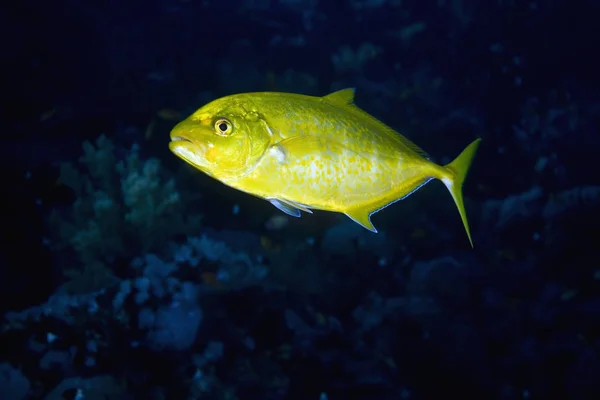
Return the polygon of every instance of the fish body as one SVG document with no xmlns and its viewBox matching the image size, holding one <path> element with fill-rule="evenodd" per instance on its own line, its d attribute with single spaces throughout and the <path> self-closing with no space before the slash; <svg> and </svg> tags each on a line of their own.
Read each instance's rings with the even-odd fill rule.
<svg viewBox="0 0 600 400">
<path fill-rule="evenodd" d="M 203 172 L 229 186 L 267 200 L 289 215 L 300 216 L 301 211 L 308 212 L 314 209 L 343 213 L 367 229 L 377 232 L 370 219 L 372 214 L 409 195 L 432 179 L 440 179 L 449 190 L 460 213 L 467 235 L 472 243 L 462 197 L 462 184 L 481 139 L 474 140 L 450 165 L 442 166 L 433 163 L 420 148 L 388 126 L 354 105 L 354 89 L 344 89 L 322 97 L 276 92 L 243 93 L 219 98 L 207 104 L 173 128 L 169 147 L 176 155 Z"/>
</svg>

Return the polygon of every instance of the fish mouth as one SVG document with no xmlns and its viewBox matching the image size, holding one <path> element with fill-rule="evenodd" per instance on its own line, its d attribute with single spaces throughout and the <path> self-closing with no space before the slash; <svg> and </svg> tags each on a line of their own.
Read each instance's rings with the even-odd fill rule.
<svg viewBox="0 0 600 400">
<path fill-rule="evenodd" d="M 202 169 L 206 162 L 202 156 L 202 148 L 190 140 L 186 138 L 178 136 L 173 136 L 169 144 L 169 149 L 177 156 L 198 169 Z"/>
<path fill-rule="evenodd" d="M 182 142 L 180 141 L 186 142 L 190 142 L 191 144 L 191 140 L 188 139 L 184 137 L 178 136 L 175 136 L 171 137 L 171 142 Z"/>
</svg>

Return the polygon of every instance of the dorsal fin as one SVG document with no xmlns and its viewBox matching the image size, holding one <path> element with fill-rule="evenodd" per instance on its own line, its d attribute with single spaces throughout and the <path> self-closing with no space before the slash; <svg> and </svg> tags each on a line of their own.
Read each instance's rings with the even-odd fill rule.
<svg viewBox="0 0 600 400">
<path fill-rule="evenodd" d="M 340 90 L 330 93 L 322 98 L 326 100 L 333 104 L 342 105 L 350 105 L 354 103 L 355 88 L 348 88 Z"/>
<path fill-rule="evenodd" d="M 379 124 L 381 125 L 382 129 L 388 130 L 392 130 L 392 129 L 354 104 L 355 88 L 346 88 L 330 93 L 322 98 L 333 104 L 340 106 L 352 106 L 356 111 L 365 115 L 375 120 Z M 404 136 L 394 131 L 394 134 L 401 143 L 411 150 L 423 157 L 430 160 L 430 156 L 418 146 Z"/>
</svg>

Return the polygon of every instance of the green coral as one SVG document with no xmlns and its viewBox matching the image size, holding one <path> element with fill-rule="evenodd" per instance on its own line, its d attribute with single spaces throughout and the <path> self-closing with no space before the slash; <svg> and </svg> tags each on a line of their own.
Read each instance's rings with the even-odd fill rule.
<svg viewBox="0 0 600 400">
<path fill-rule="evenodd" d="M 74 190 L 76 200 L 68 212 L 55 212 L 51 217 L 50 221 L 57 234 L 53 243 L 56 249 L 73 249 L 84 266 L 81 271 L 70 272 L 71 276 L 88 275 L 87 271 L 95 271 L 94 276 L 105 276 L 101 281 L 106 281 L 106 271 L 99 273 L 103 266 L 110 265 L 120 259 L 131 260 L 134 256 L 150 252 L 161 254 L 167 250 L 167 241 L 177 235 L 186 235 L 197 230 L 200 220 L 199 216 L 186 214 L 186 198 L 176 186 L 175 182 L 162 167 L 160 161 L 154 158 L 143 160 L 136 145 L 124 160 L 118 160 L 113 142 L 101 135 L 95 143 L 87 142 L 83 144 L 84 154 L 77 165 L 68 163 L 61 166 L 60 181 Z"/>
</svg>

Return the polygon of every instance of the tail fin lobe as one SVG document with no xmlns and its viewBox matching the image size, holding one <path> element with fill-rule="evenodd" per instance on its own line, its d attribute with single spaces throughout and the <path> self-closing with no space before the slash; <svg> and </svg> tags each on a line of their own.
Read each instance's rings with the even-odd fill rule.
<svg viewBox="0 0 600 400">
<path fill-rule="evenodd" d="M 479 146 L 481 140 L 479 137 L 465 148 L 458 157 L 444 167 L 449 172 L 441 179 L 452 196 L 458 210 L 469 240 L 469 242 L 473 248 L 473 243 L 464 205 L 462 187 L 473 159 Z"/>
</svg>

